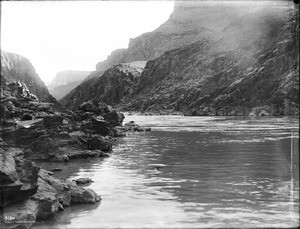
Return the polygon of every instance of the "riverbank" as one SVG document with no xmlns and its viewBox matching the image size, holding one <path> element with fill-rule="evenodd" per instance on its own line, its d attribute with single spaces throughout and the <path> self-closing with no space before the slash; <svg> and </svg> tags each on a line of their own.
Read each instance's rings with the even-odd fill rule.
<svg viewBox="0 0 300 229">
<path fill-rule="evenodd" d="M 1 98 L 1 144 L 0 177 L 1 183 L 0 187 L 1 217 L 1 223 L 9 227 L 20 226 L 26 228 L 31 227 L 35 222 L 53 217 L 56 213 L 73 204 L 82 203 L 94 204 L 100 201 L 101 197 L 91 189 L 83 188 L 74 181 L 53 177 L 53 172 L 45 170 L 35 164 L 32 160 L 39 161 L 65 162 L 73 159 L 95 157 L 108 157 L 112 152 L 112 146 L 117 137 L 125 136 L 127 131 L 144 131 L 144 129 L 133 122 L 122 126 L 124 115 L 105 104 L 89 101 L 83 104 L 76 111 L 61 111 L 54 108 L 55 104 L 38 101 L 36 97 L 32 95 L 24 84 L 19 83 L 19 88 L 12 92 L 9 87 L 3 92 L 5 96 Z"/>
</svg>

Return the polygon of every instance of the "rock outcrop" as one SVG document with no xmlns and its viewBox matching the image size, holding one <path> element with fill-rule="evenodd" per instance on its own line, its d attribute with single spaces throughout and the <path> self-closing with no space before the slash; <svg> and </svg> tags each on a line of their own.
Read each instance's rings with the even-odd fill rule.
<svg viewBox="0 0 300 229">
<path fill-rule="evenodd" d="M 295 115 L 299 114 L 299 23 L 299 9 L 290 2 L 241 2 L 210 2 L 184 1 L 175 3 L 174 11 L 168 21 L 152 32 L 144 34 L 130 41 L 128 49 L 117 50 L 105 61 L 98 64 L 97 68 L 99 72 L 121 62 L 130 62 L 140 60 L 149 60 L 142 73 L 132 85 L 120 93 L 121 97 L 111 102 L 116 106 L 125 110 L 157 113 L 163 111 L 172 113 L 178 111 L 188 115 L 282 115 L 286 114 Z M 63 106 L 72 109 L 91 98 L 101 101 L 107 101 L 107 97 L 103 96 L 103 88 L 107 88 L 110 83 L 106 81 L 101 81 L 101 89 L 95 86 L 99 80 L 116 67 L 112 67 L 102 75 L 92 75 L 84 82 L 62 99 Z M 110 78 L 115 79 L 118 74 L 111 74 Z"/>
<path fill-rule="evenodd" d="M 50 85 L 47 86 L 50 92 L 55 98 L 59 100 L 79 85 L 84 79 L 84 78 L 88 76 L 91 72 L 87 71 L 76 71 L 70 70 L 68 71 L 64 71 L 58 72 L 56 76 L 53 80 Z"/>
<path fill-rule="evenodd" d="M 37 166 L 32 160 L 65 161 L 78 158 L 109 156 L 112 151 L 112 144 L 114 140 L 116 125 L 122 125 L 124 115 L 115 111 L 112 107 L 92 101 L 87 102 L 79 106 L 78 110 L 71 112 L 53 112 L 54 104 L 41 102 L 30 92 L 24 83 L 13 82 L 1 86 L 2 91 L 1 108 L 1 129 L 0 148 L 0 222 L 9 228 L 30 228 L 36 221 L 47 219 L 53 216 L 60 210 L 77 203 L 89 203 L 94 204 L 100 201 L 100 196 L 91 189 L 77 186 L 76 181 L 54 178 L 52 173 Z M 29 116 L 23 121 L 25 112 Z"/>
<path fill-rule="evenodd" d="M 41 168 L 31 161 L 24 158 L 24 154 L 20 149 L 12 148 L 6 146 L 6 147 L 0 149 L 0 178 L 1 182 L 0 187 L 0 209 L 2 212 L 0 220 L 5 225 L 10 228 L 20 227 L 21 228 L 29 228 L 37 221 L 49 218 L 55 215 L 59 210 L 63 210 L 64 208 L 77 203 L 91 203 L 93 204 L 101 200 L 100 196 L 90 189 L 85 189 L 79 186 L 77 186 L 75 182 L 61 178 L 60 179 L 52 177 L 52 173 Z"/>
<path fill-rule="evenodd" d="M 109 105 L 115 105 L 121 102 L 124 96 L 130 93 L 133 85 L 136 84 L 139 77 L 144 68 L 146 62 L 141 61 L 130 63 L 117 65 L 110 69 L 104 72 L 100 70 L 92 73 L 92 78 L 86 80 L 73 90 L 70 93 L 60 100 L 60 102 L 65 108 L 72 109 L 76 108 L 84 102 L 90 100 L 94 100 L 103 102 Z"/>
<path fill-rule="evenodd" d="M 1 76 L 5 79 L 7 83 L 17 82 L 19 81 L 25 84 L 28 88 L 32 94 L 36 95 L 39 100 L 46 102 L 50 102 L 55 103 L 56 99 L 50 94 L 47 88 L 36 72 L 34 68 L 28 59 L 19 55 L 13 53 L 9 53 L 1 50 Z"/>
<path fill-rule="evenodd" d="M 67 161 L 74 158 L 81 158 L 101 156 L 108 156 L 112 149 L 112 145 L 115 137 L 121 135 L 114 130 L 117 126 L 121 126 L 124 118 L 123 114 L 118 112 L 111 107 L 103 103 L 99 103 L 95 100 L 84 103 L 76 110 L 72 112 L 58 112 L 53 110 L 54 104 L 39 102 L 30 92 L 24 84 L 20 83 L 12 83 L 3 85 L 3 95 L 5 95 L 1 101 L 1 131 L 4 141 L 11 146 L 21 148 L 24 150 L 27 159 L 59 161 Z M 14 84 L 18 85 L 17 90 Z"/>
</svg>

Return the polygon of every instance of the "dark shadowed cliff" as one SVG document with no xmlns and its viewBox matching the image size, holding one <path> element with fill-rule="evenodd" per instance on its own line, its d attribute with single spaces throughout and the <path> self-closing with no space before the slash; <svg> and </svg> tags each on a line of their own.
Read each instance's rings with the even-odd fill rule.
<svg viewBox="0 0 300 229">
<path fill-rule="evenodd" d="M 39 100 L 56 103 L 56 99 L 50 94 L 47 88 L 36 72 L 34 68 L 28 59 L 19 55 L 13 53 L 9 53 L 1 50 L 1 74 L 5 79 L 7 83 L 18 81 L 24 82 L 31 92 L 37 96 Z"/>
<path fill-rule="evenodd" d="M 121 102 L 121 101 L 126 95 L 130 94 L 132 89 L 133 85 L 137 83 L 138 78 L 143 70 L 146 62 L 139 61 L 141 62 L 136 62 L 124 64 L 120 64 L 113 67 L 103 73 L 102 71 L 96 71 L 91 74 L 91 79 L 86 80 L 62 99 L 61 98 L 60 103 L 65 107 L 73 109 L 78 107 L 81 103 L 81 101 L 95 100 L 104 102 L 110 105 L 115 105 Z"/>
<path fill-rule="evenodd" d="M 162 110 L 175 111 L 180 111 L 190 115 L 263 115 L 298 114 L 299 95 L 298 91 L 299 77 L 298 45 L 299 39 L 298 9 L 291 3 L 283 2 L 268 3 L 256 2 L 242 2 L 176 2 L 173 13 L 168 21 L 152 32 L 144 34 L 130 41 L 128 49 L 114 51 L 106 61 L 97 64 L 98 72 L 120 62 L 131 62 L 137 60 L 151 60 L 147 62 L 145 69 L 131 89 L 122 94 L 123 97 L 119 104 L 123 109 L 138 111 L 147 111 L 158 112 Z M 97 81 L 92 74 L 84 84 L 91 86 L 85 88 L 81 85 L 71 92 L 73 101 L 69 103 L 70 94 L 62 100 L 64 105 L 68 108 L 73 108 L 73 104 L 85 102 L 88 94 L 93 94 L 93 98 L 101 100 L 106 99 L 101 91 L 92 86 Z M 117 77 L 112 71 L 108 71 L 113 79 Z"/>
<path fill-rule="evenodd" d="M 133 89 L 134 93 L 123 103 L 125 108 L 132 110 L 152 111 L 169 110 L 181 111 L 190 115 L 266 115 L 299 114 L 299 54 L 298 50 L 299 36 L 298 11 L 292 7 L 263 8 L 255 14 L 260 17 L 249 15 L 244 16 L 242 20 L 237 21 L 226 28 L 222 39 L 213 40 L 205 38 L 189 45 L 167 52 L 158 58 L 148 62 L 138 82 Z M 251 26 L 243 27 L 246 22 Z"/>
</svg>

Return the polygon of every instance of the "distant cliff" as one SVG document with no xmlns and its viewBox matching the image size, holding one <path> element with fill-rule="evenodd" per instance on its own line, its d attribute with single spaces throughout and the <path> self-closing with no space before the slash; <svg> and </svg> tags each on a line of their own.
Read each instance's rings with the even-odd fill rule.
<svg viewBox="0 0 300 229">
<path fill-rule="evenodd" d="M 168 21 L 152 32 L 144 34 L 130 41 L 128 49 L 117 50 L 105 61 L 97 64 L 98 71 L 100 72 L 112 65 L 122 62 L 130 62 L 138 60 L 149 60 L 141 75 L 120 101 L 119 106 L 126 110 L 158 112 L 162 110 L 179 111 L 189 115 L 266 115 L 299 114 L 299 60 L 298 46 L 299 40 L 299 11 L 292 3 L 282 2 L 266 3 L 248 2 L 175 2 L 174 11 Z M 101 92 L 94 90 L 92 86 L 96 82 L 95 75 L 91 75 L 84 85 L 91 85 L 85 88 L 78 86 L 72 93 L 72 98 L 76 98 L 78 104 L 85 101 L 86 90 L 93 90 L 93 97 L 100 99 L 104 99 L 98 96 Z M 67 108 L 73 108 L 68 101 L 68 94 L 64 102 Z"/>
<path fill-rule="evenodd" d="M 55 102 L 56 104 L 56 99 L 50 94 L 47 88 L 36 72 L 29 60 L 24 57 L 17 54 L 5 52 L 6 51 L 1 50 L 1 74 L 5 79 L 7 83 L 16 81 L 20 81 L 24 82 L 30 91 L 37 96 L 39 100 L 49 102 Z"/>
<path fill-rule="evenodd" d="M 71 70 L 67 71 L 64 71 L 58 72 L 56 76 L 48 87 L 48 88 L 50 92 L 56 99 L 60 99 L 67 94 L 81 83 L 85 77 L 89 75 L 92 72 L 86 71 L 76 71 Z"/>
</svg>

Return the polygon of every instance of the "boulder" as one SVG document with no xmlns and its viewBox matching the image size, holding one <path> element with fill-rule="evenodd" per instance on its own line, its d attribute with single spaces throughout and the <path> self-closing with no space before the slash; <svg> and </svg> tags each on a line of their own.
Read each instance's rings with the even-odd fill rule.
<svg viewBox="0 0 300 229">
<path fill-rule="evenodd" d="M 56 115 L 52 116 L 44 117 L 43 123 L 46 128 L 54 128 L 62 124 L 63 120 L 63 117 L 59 115 Z"/>
<path fill-rule="evenodd" d="M 112 144 L 109 142 L 104 138 L 100 136 L 93 136 L 91 137 L 87 137 L 85 140 L 87 149 L 91 150 L 95 150 L 98 149 L 104 151 L 110 151 L 112 148 Z"/>
<path fill-rule="evenodd" d="M 24 147 L 28 146 L 29 145 L 38 139 L 38 138 L 46 133 L 46 130 L 42 129 L 37 129 L 36 127 L 32 126 L 28 128 L 27 128 L 20 126 L 15 125 L 3 130 L 3 140 L 8 144 L 11 146 Z M 12 122 L 11 125 L 13 124 Z"/>
<path fill-rule="evenodd" d="M 34 119 L 32 118 L 34 117 L 30 114 L 27 113 L 25 114 L 21 117 L 21 121 L 30 120 Z"/>
<path fill-rule="evenodd" d="M 135 131 L 139 132 L 146 131 L 151 131 L 151 128 L 147 127 L 149 128 L 145 128 L 141 127 L 134 122 L 135 121 L 131 121 L 127 123 L 124 126 L 125 130 L 128 131 L 132 131 L 136 132 Z"/>
<path fill-rule="evenodd" d="M 19 178 L 19 180 L 23 183 L 22 190 L 25 190 L 34 189 L 37 187 L 38 177 L 38 173 L 40 169 L 35 163 L 29 160 L 27 160 L 22 157 L 17 157 L 15 160 L 17 167 L 17 171 Z"/>
<path fill-rule="evenodd" d="M 58 145 L 57 141 L 47 136 L 41 136 L 39 137 L 24 150 L 26 150 L 26 154 L 29 158 L 34 159 L 43 159 L 41 160 L 49 159 L 53 157 L 55 157 L 55 155 L 63 155 L 64 153 L 60 148 Z"/>
<path fill-rule="evenodd" d="M 110 127 L 119 126 L 121 126 L 123 121 L 125 117 L 123 113 L 115 112 L 117 111 L 113 110 L 109 112 L 104 114 L 103 116 L 105 120 L 106 121 L 107 121 Z"/>
<path fill-rule="evenodd" d="M 38 181 L 38 187 L 37 194 L 33 195 L 32 199 L 37 201 L 38 203 L 38 208 L 37 219 L 46 219 L 53 216 L 58 210 L 59 208 L 59 200 L 57 194 L 56 189 L 51 186 L 51 185 L 41 178 L 39 178 Z"/>
<path fill-rule="evenodd" d="M 101 108 L 100 108 L 98 103 L 95 101 L 90 101 L 92 100 L 85 102 L 79 106 L 78 110 L 80 110 L 86 112 L 91 112 L 96 114 L 100 114 L 101 112 Z"/>
<path fill-rule="evenodd" d="M 120 126 L 116 126 L 111 129 L 112 133 L 111 135 L 114 137 L 121 137 L 126 136 L 126 131 L 124 127 Z"/>
<path fill-rule="evenodd" d="M 46 111 L 39 111 L 41 112 L 37 112 L 33 115 L 35 115 L 35 118 L 43 118 L 51 116 L 49 115 L 51 114 L 44 112 Z"/>
<path fill-rule="evenodd" d="M 94 203 L 100 201 L 100 196 L 90 189 L 85 189 L 76 185 L 76 183 L 65 179 L 60 178 L 60 179 L 55 178 L 49 175 L 46 170 L 41 169 L 40 173 L 39 174 L 41 179 L 50 185 L 51 185 L 51 187 L 55 189 L 60 203 L 64 206 L 68 206 L 72 203 Z"/>
<path fill-rule="evenodd" d="M 19 154 L 9 148 L 7 151 L 1 150 L 0 155 L 0 177 L 1 181 L 0 186 L 0 207 L 19 202 L 31 196 L 36 193 L 37 189 L 37 176 L 39 169 L 34 163 L 25 159 L 17 155 Z M 15 157 L 14 159 L 13 154 Z"/>
<path fill-rule="evenodd" d="M 6 152 L 2 151 L 0 151 L 0 183 L 1 185 L 15 183 L 18 179 L 18 175 L 16 171 L 16 166 L 14 158 Z"/>
<path fill-rule="evenodd" d="M 99 118 L 99 116 L 97 117 L 92 117 L 88 122 L 83 125 L 82 126 L 83 129 L 91 130 L 90 131 L 95 134 L 99 134 L 103 136 L 107 136 L 109 133 L 109 129 L 107 124 L 105 120 L 103 120 L 101 116 Z"/>
<path fill-rule="evenodd" d="M 38 202 L 34 200 L 28 199 L 27 200 L 23 200 L 22 202 L 14 204 L 7 206 L 3 209 L 3 213 L 0 217 L 4 218 L 0 221 L 5 224 L 4 228 L 16 228 L 29 228 L 36 222 L 38 211 Z"/>
<path fill-rule="evenodd" d="M 95 203 L 101 200 L 100 196 L 91 189 L 84 189 L 80 187 L 75 187 L 77 188 L 72 187 L 71 192 L 71 201 L 75 203 Z"/>
<path fill-rule="evenodd" d="M 57 171 L 61 171 L 63 170 L 59 168 L 56 168 L 49 170 L 53 172 Z"/>
<path fill-rule="evenodd" d="M 54 155 L 54 157 L 50 158 L 50 161 L 61 162 L 65 162 L 69 161 L 69 157 L 65 154 L 59 155 L 61 154 L 57 155 Z"/>
<path fill-rule="evenodd" d="M 75 180 L 72 180 L 76 182 L 76 184 L 87 184 L 91 182 L 93 182 L 91 178 L 79 178 Z"/>
</svg>

